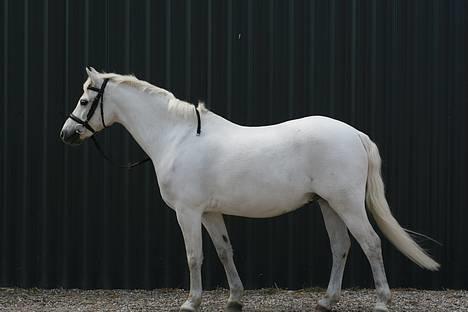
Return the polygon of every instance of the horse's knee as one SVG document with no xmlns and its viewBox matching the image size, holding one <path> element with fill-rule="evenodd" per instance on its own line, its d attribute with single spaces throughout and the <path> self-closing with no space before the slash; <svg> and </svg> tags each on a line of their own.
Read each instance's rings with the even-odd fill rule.
<svg viewBox="0 0 468 312">
<path fill-rule="evenodd" d="M 188 255 L 187 257 L 187 261 L 189 269 L 192 270 L 197 270 L 201 269 L 202 264 L 203 260 L 203 257 L 201 256 Z"/>
</svg>

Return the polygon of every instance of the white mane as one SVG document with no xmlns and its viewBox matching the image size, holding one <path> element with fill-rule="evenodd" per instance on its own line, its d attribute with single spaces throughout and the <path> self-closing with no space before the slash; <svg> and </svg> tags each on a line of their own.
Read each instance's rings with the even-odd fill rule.
<svg viewBox="0 0 468 312">
<path fill-rule="evenodd" d="M 166 96 L 168 100 L 168 105 L 169 111 L 171 111 L 182 117 L 187 118 L 193 114 L 193 105 L 184 101 L 178 99 L 170 92 L 162 88 L 153 85 L 145 81 L 139 79 L 133 75 L 121 75 L 114 73 L 99 73 L 99 78 L 106 79 L 106 78 L 117 84 L 124 84 L 135 88 L 139 90 L 148 94 L 161 95 Z M 207 111 L 203 103 L 199 102 L 198 109 L 201 113 Z M 83 85 L 83 89 L 86 90 L 91 83 L 90 77 L 88 78 Z"/>
</svg>

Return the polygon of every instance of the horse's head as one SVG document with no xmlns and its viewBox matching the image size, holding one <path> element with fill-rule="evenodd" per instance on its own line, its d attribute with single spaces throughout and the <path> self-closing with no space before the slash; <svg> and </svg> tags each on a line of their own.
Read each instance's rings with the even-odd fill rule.
<svg viewBox="0 0 468 312">
<path fill-rule="evenodd" d="M 77 145 L 112 123 L 112 105 L 107 105 L 108 99 L 106 95 L 106 108 L 104 111 L 104 99 L 106 87 L 108 80 L 105 78 L 92 67 L 87 67 L 86 70 L 88 77 L 83 86 L 83 93 L 79 99 L 75 108 L 66 120 L 60 133 L 60 136 L 63 142 L 72 145 Z"/>
</svg>

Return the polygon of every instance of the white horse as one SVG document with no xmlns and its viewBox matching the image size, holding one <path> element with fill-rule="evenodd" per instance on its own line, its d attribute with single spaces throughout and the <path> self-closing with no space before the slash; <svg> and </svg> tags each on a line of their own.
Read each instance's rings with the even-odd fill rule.
<svg viewBox="0 0 468 312">
<path fill-rule="evenodd" d="M 202 288 L 201 269 L 203 257 L 202 246 L 202 223 L 210 235 L 226 273 L 230 289 L 227 311 L 240 311 L 243 286 L 233 261 L 233 254 L 222 214 L 256 218 L 263 218 L 281 215 L 294 210 L 313 200 L 318 200 L 330 240 L 333 259 L 330 281 L 325 295 L 318 303 L 316 310 L 328 312 L 340 296 L 343 272 L 350 245 L 349 231 L 359 243 L 370 263 L 377 293 L 377 301 L 374 311 L 386 311 L 391 296 L 383 265 L 380 239 L 368 221 L 365 203 L 385 236 L 407 257 L 423 268 L 436 271 L 440 266 L 426 254 L 402 228 L 392 215 L 385 198 L 384 187 L 380 173 L 381 161 L 377 147 L 367 135 L 340 121 L 320 116 L 307 117 L 270 126 L 248 127 L 237 125 L 206 109 L 201 105 L 197 108 L 174 97 L 172 93 L 130 76 L 99 72 L 87 67 L 88 78 L 83 86 L 83 93 L 71 117 L 65 121 L 61 134 L 63 141 L 70 144 L 78 144 L 106 126 L 115 123 L 121 123 L 150 157 L 154 165 L 162 198 L 175 211 L 184 238 L 190 275 L 190 291 L 188 300 L 181 306 L 180 311 L 198 311 L 201 303 Z M 197 135 L 197 110 L 201 118 L 201 134 Z"/>
</svg>

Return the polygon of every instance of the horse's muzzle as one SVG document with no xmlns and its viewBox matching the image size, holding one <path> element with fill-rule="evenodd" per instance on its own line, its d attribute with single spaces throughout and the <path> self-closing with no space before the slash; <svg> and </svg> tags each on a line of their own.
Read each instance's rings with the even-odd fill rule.
<svg viewBox="0 0 468 312">
<path fill-rule="evenodd" d="M 70 131 L 66 130 L 62 130 L 60 133 L 60 137 L 64 143 L 71 145 L 78 145 L 82 143 L 84 141 L 80 138 L 80 134 L 78 131 L 72 130 Z"/>
</svg>

